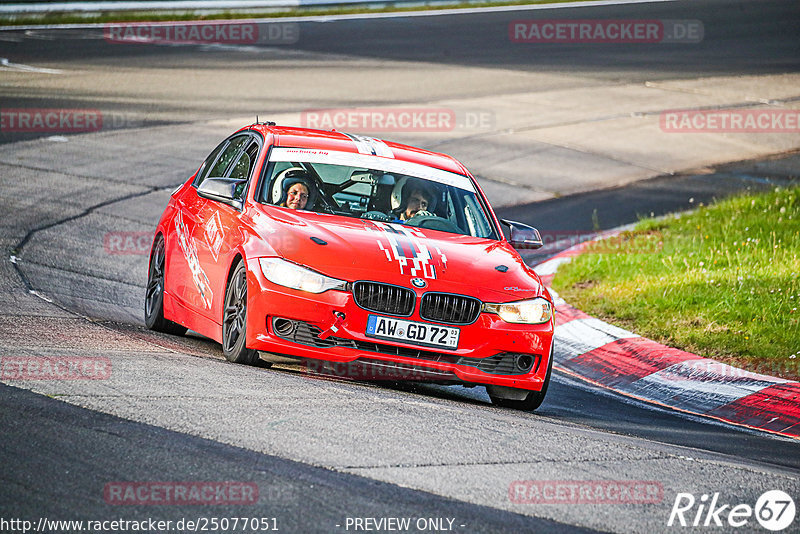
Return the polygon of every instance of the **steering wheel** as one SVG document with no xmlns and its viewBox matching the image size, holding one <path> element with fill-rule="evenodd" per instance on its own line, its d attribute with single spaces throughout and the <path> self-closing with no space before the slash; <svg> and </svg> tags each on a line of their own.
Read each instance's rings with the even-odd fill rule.
<svg viewBox="0 0 800 534">
<path fill-rule="evenodd" d="M 458 226 L 446 219 L 435 215 L 416 215 L 405 222 L 407 225 L 417 227 L 442 231 L 453 233 L 464 234 L 464 233 Z"/>
<path fill-rule="evenodd" d="M 372 210 L 374 211 L 368 211 L 362 214 L 360 218 L 379 221 L 385 221 L 387 222 L 392 220 L 392 217 L 380 211 Z"/>
</svg>

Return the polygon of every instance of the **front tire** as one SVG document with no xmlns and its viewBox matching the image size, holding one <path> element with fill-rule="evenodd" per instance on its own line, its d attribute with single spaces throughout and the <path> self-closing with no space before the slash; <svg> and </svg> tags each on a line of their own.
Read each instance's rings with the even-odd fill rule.
<svg viewBox="0 0 800 534">
<path fill-rule="evenodd" d="M 182 335 L 186 332 L 187 328 L 164 318 L 163 311 L 163 306 L 165 271 L 165 244 L 163 236 L 159 234 L 155 239 L 151 251 L 145 299 L 145 322 L 147 327 L 152 330 L 173 335 Z"/>
<path fill-rule="evenodd" d="M 226 289 L 223 315 L 222 332 L 222 347 L 225 358 L 230 362 L 248 365 L 256 365 L 260 361 L 258 351 L 246 348 L 245 344 L 246 336 L 247 308 L 247 272 L 244 262 L 240 261 L 235 268 Z"/>
</svg>

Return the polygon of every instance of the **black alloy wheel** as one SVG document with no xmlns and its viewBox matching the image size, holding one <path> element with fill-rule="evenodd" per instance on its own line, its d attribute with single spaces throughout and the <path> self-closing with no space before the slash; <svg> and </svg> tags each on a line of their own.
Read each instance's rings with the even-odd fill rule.
<svg viewBox="0 0 800 534">
<path fill-rule="evenodd" d="M 240 261 L 237 265 L 226 289 L 222 327 L 222 341 L 223 353 L 228 361 L 248 365 L 256 365 L 260 361 L 258 351 L 245 348 L 247 313 L 247 272 L 244 262 Z"/>
<path fill-rule="evenodd" d="M 155 239 L 151 251 L 145 298 L 145 322 L 147 327 L 152 330 L 173 335 L 182 335 L 186 332 L 187 328 L 164 318 L 163 311 L 163 306 L 165 271 L 165 244 L 163 236 L 159 234 Z"/>
</svg>

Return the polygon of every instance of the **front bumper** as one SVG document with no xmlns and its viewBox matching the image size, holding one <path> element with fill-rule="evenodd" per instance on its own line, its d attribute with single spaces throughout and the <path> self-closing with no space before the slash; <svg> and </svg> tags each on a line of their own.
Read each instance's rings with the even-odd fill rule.
<svg viewBox="0 0 800 534">
<path fill-rule="evenodd" d="M 256 260 L 248 260 L 248 295 L 247 348 L 309 359 L 309 370 L 333 370 L 334 375 L 360 379 L 382 379 L 460 382 L 468 384 L 497 385 L 539 391 L 544 385 L 553 339 L 553 321 L 537 325 L 509 324 L 494 314 L 482 313 L 474 323 L 466 325 L 452 325 L 460 329 L 458 348 L 454 350 L 440 349 L 372 338 L 365 334 L 369 315 L 385 315 L 358 307 L 351 292 L 334 290 L 313 294 L 276 285 L 265 279 Z M 434 324 L 419 317 L 417 305 L 412 315 L 401 319 L 429 324 Z M 514 365 L 518 361 L 530 363 L 530 370 L 524 371 Z M 320 362 L 332 362 L 323 366 Z"/>
</svg>

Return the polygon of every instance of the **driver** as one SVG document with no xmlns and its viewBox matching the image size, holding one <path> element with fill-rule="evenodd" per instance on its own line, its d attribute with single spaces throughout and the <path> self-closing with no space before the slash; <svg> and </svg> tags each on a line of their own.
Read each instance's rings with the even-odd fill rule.
<svg viewBox="0 0 800 534">
<path fill-rule="evenodd" d="M 405 222 L 415 216 L 430 216 L 435 215 L 427 209 L 433 209 L 433 204 L 436 198 L 432 190 L 417 182 L 409 182 L 403 189 L 403 197 L 405 204 L 395 211 L 396 220 L 400 222 Z M 407 195 L 405 191 L 409 191 Z"/>
<path fill-rule="evenodd" d="M 280 205 L 283 207 L 287 207 L 291 209 L 305 209 L 309 196 L 309 189 L 303 182 L 297 181 L 291 185 L 287 192 L 287 199 Z"/>
<path fill-rule="evenodd" d="M 400 215 L 399 219 L 405 222 L 416 215 L 433 215 L 426 210 L 430 204 L 430 194 L 421 189 L 413 189 L 409 197 L 405 208 Z"/>
</svg>

